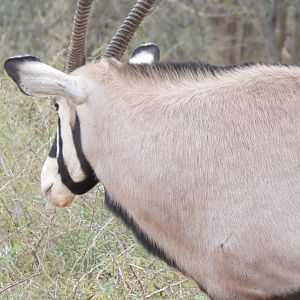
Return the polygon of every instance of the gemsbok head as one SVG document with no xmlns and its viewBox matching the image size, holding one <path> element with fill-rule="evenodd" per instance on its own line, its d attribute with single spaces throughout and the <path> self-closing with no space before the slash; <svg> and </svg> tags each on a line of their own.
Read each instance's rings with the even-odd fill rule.
<svg viewBox="0 0 300 300">
<path fill-rule="evenodd" d="M 32 96 L 52 96 L 54 105 L 58 112 L 58 123 L 56 137 L 42 171 L 41 182 L 43 193 L 53 204 L 63 207 L 69 205 L 77 195 L 87 192 L 100 180 L 106 189 L 105 202 L 131 228 L 146 248 L 193 279 L 214 299 L 236 300 L 241 299 L 300 299 L 300 67 L 251 63 L 233 66 L 219 67 L 206 64 L 186 63 L 159 63 L 159 49 L 154 45 L 143 45 L 135 50 L 128 64 L 119 61 L 134 31 L 155 1 L 138 1 L 103 55 L 91 63 L 85 64 L 85 35 L 91 1 L 79 0 L 67 65 L 66 73 L 59 71 L 31 56 L 9 58 L 5 63 L 5 69 L 24 94 Z"/>
</svg>

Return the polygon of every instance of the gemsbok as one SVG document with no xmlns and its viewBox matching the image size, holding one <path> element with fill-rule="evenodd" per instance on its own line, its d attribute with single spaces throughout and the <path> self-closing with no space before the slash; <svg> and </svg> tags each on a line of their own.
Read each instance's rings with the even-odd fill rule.
<svg viewBox="0 0 300 300">
<path fill-rule="evenodd" d="M 159 63 L 159 51 L 155 45 L 145 45 L 135 50 L 128 64 L 119 61 L 137 27 L 149 10 L 154 1 L 138 1 L 104 54 L 93 62 L 85 64 L 85 39 L 89 8 L 92 1 L 79 0 L 69 54 L 66 73 L 54 69 L 33 56 L 13 57 L 5 61 L 5 69 L 24 94 L 32 96 L 51 96 L 58 113 L 57 135 L 41 173 L 41 187 L 46 198 L 55 205 L 62 207 L 70 205 L 77 195 L 87 192 L 100 180 L 106 190 L 105 201 L 108 207 L 129 225 L 146 248 L 197 282 L 214 299 L 233 300 L 244 299 L 300 299 L 300 67 L 252 63 L 227 67 L 219 67 L 206 64 L 172 63 Z"/>
</svg>

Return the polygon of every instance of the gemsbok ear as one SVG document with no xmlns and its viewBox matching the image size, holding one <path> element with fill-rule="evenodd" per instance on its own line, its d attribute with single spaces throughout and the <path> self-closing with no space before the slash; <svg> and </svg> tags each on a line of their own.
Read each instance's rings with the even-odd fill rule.
<svg viewBox="0 0 300 300">
<path fill-rule="evenodd" d="M 70 76 L 43 63 L 36 57 L 30 56 L 19 56 L 7 59 L 4 64 L 4 67 L 8 75 L 13 79 L 24 94 L 31 96 L 61 96 L 69 98 L 76 104 L 80 104 L 84 102 L 88 95 L 87 90 L 83 84 L 81 78 L 78 76 Z"/>
<path fill-rule="evenodd" d="M 148 64 L 159 63 L 160 55 L 160 51 L 159 47 L 155 44 L 151 43 L 146 43 L 148 44 L 143 44 L 135 48 L 132 53 L 129 60 L 129 63 L 134 64 Z"/>
</svg>

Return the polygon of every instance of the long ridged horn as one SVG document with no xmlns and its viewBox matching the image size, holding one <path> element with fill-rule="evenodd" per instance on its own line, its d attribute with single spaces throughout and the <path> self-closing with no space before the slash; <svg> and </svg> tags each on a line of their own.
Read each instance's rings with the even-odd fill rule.
<svg viewBox="0 0 300 300">
<path fill-rule="evenodd" d="M 140 24 L 148 13 L 152 6 L 155 0 L 138 0 L 137 2 L 130 12 L 127 17 L 119 28 L 117 32 L 113 38 L 110 42 L 107 48 L 103 54 L 97 58 L 98 60 L 101 56 L 106 57 L 113 57 L 119 60 L 127 48 L 129 43 Z"/>
<path fill-rule="evenodd" d="M 91 5 L 93 0 L 78 0 L 74 20 L 72 32 L 70 45 L 68 49 L 68 54 L 67 58 L 66 71 L 68 73 L 73 71 L 79 67 L 85 64 L 86 58 L 86 38 L 88 25 L 88 21 L 90 12 Z"/>
</svg>

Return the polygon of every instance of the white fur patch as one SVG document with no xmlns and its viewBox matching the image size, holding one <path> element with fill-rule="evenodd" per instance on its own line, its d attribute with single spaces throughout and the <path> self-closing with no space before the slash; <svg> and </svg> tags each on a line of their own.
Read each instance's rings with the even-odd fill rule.
<svg viewBox="0 0 300 300">
<path fill-rule="evenodd" d="M 153 54 L 145 50 L 140 52 L 131 58 L 129 59 L 129 63 L 136 64 L 143 64 L 141 63 L 148 64 L 152 64 L 154 62 L 154 58 Z"/>
<path fill-rule="evenodd" d="M 85 179 L 85 175 L 82 170 L 80 164 L 79 160 L 77 156 L 76 150 L 73 139 L 72 132 L 71 124 L 73 124 L 71 117 L 71 109 L 66 101 L 62 101 L 59 104 L 59 114 L 61 122 L 61 135 L 63 143 L 63 155 L 66 166 L 72 179 L 76 182 L 81 181 Z"/>
<path fill-rule="evenodd" d="M 57 126 L 57 150 L 56 157 L 47 157 L 41 172 L 41 188 L 44 195 L 50 203 L 56 206 L 63 207 L 68 206 L 72 203 L 76 196 L 72 193 L 69 190 L 64 184 L 58 171 L 58 164 L 57 159 L 61 150 L 59 146 L 59 131 Z M 73 181 L 77 182 L 85 179 L 85 175 L 81 168 L 74 144 L 71 125 L 73 123 L 71 119 L 71 109 L 67 102 L 68 101 L 61 101 L 57 100 L 59 103 L 59 112 L 61 123 L 61 136 L 63 143 L 63 155 L 66 167 Z"/>
<path fill-rule="evenodd" d="M 56 206 L 60 207 L 64 207 L 68 206 L 75 200 L 76 196 L 70 192 L 66 186 L 62 183 L 60 175 L 58 172 L 57 158 L 47 157 L 42 169 L 41 176 L 41 189 L 43 194 L 49 202 Z"/>
</svg>

